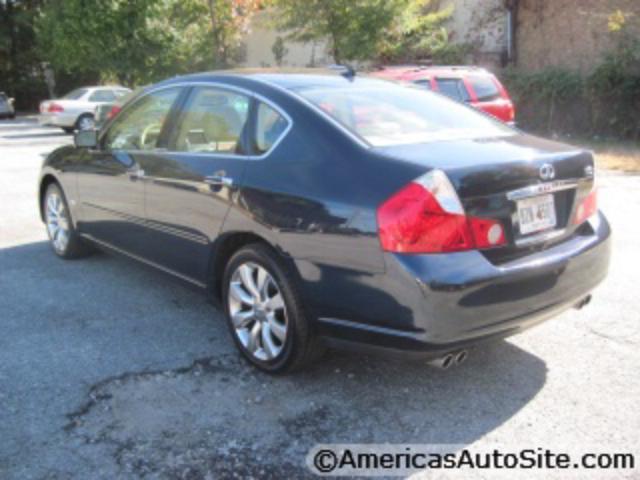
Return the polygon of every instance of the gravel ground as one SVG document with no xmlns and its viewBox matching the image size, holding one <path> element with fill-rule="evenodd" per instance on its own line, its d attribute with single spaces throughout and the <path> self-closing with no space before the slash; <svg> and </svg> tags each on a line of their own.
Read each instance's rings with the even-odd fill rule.
<svg viewBox="0 0 640 480">
<path fill-rule="evenodd" d="M 236 477 L 304 478 L 311 475 L 304 462 L 307 451 L 318 443 L 359 443 L 460 444 L 478 452 L 496 446 L 506 451 L 540 447 L 581 452 L 634 452 L 640 464 L 640 349 L 640 221 L 640 177 L 600 172 L 600 201 L 614 228 L 614 257 L 609 278 L 595 293 L 591 305 L 581 311 L 571 311 L 519 336 L 474 350 L 464 365 L 445 372 L 414 362 L 389 360 L 346 353 L 331 353 L 313 369 L 293 376 L 273 379 L 248 367 L 235 352 L 220 313 L 200 295 L 164 275 L 103 253 L 81 261 L 62 262 L 51 253 L 36 208 L 36 181 L 43 154 L 71 139 L 54 129 L 40 129 L 27 118 L 0 124 L 0 434 L 0 479 L 73 479 L 168 478 L 205 479 Z M 494 478 L 494 471 L 443 473 L 421 472 L 417 478 Z M 640 478 L 640 470 L 596 473 L 598 478 Z M 563 472 L 523 472 L 519 478 L 567 478 Z"/>
</svg>

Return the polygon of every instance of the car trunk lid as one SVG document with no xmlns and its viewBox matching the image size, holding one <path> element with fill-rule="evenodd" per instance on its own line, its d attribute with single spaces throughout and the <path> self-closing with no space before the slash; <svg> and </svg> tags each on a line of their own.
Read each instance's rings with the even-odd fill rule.
<svg viewBox="0 0 640 480">
<path fill-rule="evenodd" d="M 445 172 L 456 190 L 467 214 L 476 217 L 499 220 L 505 229 L 508 245 L 500 248 L 507 259 L 516 252 L 558 241 L 574 232 L 580 226 L 571 224 L 578 201 L 587 196 L 593 185 L 594 159 L 590 152 L 542 139 L 522 134 L 515 134 L 499 137 L 435 142 L 427 144 L 387 147 L 380 150 L 394 158 L 422 165 L 428 169 L 436 168 Z"/>
</svg>

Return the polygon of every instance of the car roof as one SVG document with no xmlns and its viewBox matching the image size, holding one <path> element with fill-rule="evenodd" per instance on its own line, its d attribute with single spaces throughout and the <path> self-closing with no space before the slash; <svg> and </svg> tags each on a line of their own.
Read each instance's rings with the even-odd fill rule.
<svg viewBox="0 0 640 480">
<path fill-rule="evenodd" d="M 79 87 L 73 90 L 85 90 L 89 91 L 102 90 L 124 90 L 131 91 L 131 89 L 127 87 L 115 85 L 102 85 L 98 86 L 89 86 Z"/>
<path fill-rule="evenodd" d="M 492 75 L 490 72 L 483 68 L 475 66 L 456 66 L 436 65 L 432 66 L 410 65 L 401 65 L 399 66 L 385 66 L 381 67 L 377 70 L 372 71 L 372 75 L 379 75 L 384 77 L 393 78 L 403 76 L 433 76 L 438 77 L 461 78 L 471 74 L 476 75 Z"/>
<path fill-rule="evenodd" d="M 353 76 L 345 75 L 346 70 L 325 68 L 304 68 L 290 69 L 251 68 L 247 69 L 224 70 L 199 73 L 172 78 L 166 83 L 187 82 L 199 82 L 216 81 L 225 78 L 243 78 L 289 90 L 324 87 L 335 88 L 346 87 L 356 84 L 360 86 L 377 86 L 387 84 L 383 80 L 377 79 L 358 73 Z"/>
</svg>

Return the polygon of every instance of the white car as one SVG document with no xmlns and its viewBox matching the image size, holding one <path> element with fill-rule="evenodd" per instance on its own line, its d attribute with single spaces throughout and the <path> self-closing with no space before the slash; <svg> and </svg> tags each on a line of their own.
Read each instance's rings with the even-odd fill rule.
<svg viewBox="0 0 640 480">
<path fill-rule="evenodd" d="M 8 118 L 12 119 L 15 118 L 14 99 L 7 96 L 4 92 L 0 92 L 0 118 Z"/>
<path fill-rule="evenodd" d="M 128 88 L 117 86 L 102 86 L 98 87 L 85 87 L 77 89 L 58 99 L 42 101 L 40 105 L 39 124 L 47 126 L 56 126 L 62 128 L 66 133 L 71 133 L 75 130 L 85 130 L 93 128 L 95 124 L 95 110 L 97 106 L 107 103 L 113 103 L 118 99 L 131 92 Z"/>
</svg>

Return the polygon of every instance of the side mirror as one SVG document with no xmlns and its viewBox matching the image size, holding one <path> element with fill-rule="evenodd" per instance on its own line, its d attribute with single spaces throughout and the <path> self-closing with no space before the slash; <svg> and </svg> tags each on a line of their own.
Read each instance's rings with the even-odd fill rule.
<svg viewBox="0 0 640 480">
<path fill-rule="evenodd" d="M 94 128 L 89 130 L 83 130 L 75 132 L 74 137 L 74 143 L 76 147 L 85 148 L 93 148 L 97 147 L 98 141 L 98 132 Z"/>
</svg>

